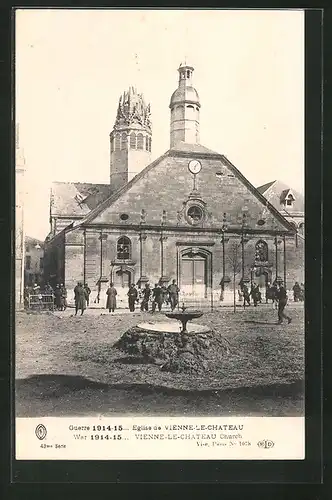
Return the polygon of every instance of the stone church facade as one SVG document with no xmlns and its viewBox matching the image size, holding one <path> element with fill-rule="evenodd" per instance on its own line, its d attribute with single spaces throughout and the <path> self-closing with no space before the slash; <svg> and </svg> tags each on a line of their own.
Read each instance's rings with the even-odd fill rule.
<svg viewBox="0 0 332 500">
<path fill-rule="evenodd" d="M 255 188 L 225 156 L 210 150 L 199 143 L 199 115 L 201 105 L 198 94 L 192 83 L 193 68 L 186 65 L 179 67 L 178 87 L 172 95 L 170 103 L 170 149 L 150 164 L 152 129 L 150 119 L 150 106 L 146 104 L 143 97 L 132 88 L 121 96 L 115 124 L 110 136 L 110 185 L 95 185 L 79 183 L 53 183 L 50 207 L 51 231 L 46 240 L 44 262 L 46 278 L 52 282 L 64 282 L 71 300 L 72 291 L 78 280 L 87 282 L 92 290 L 92 301 L 105 306 L 105 290 L 111 280 L 118 289 L 120 302 L 126 305 L 126 294 L 129 284 L 134 283 L 141 287 L 148 282 L 152 286 L 159 281 L 167 285 L 175 278 L 180 288 L 180 300 L 216 306 L 233 300 L 233 286 L 238 287 L 241 281 L 259 283 L 264 293 L 266 283 L 281 278 L 290 289 L 296 281 L 304 282 L 304 237 L 298 238 L 298 229 L 260 190 Z"/>
</svg>

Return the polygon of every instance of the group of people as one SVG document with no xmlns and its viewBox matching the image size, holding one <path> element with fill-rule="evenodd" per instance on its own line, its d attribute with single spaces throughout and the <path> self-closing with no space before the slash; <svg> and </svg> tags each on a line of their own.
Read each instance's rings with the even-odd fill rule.
<svg viewBox="0 0 332 500">
<path fill-rule="evenodd" d="M 32 287 L 26 286 L 24 292 L 24 299 L 25 307 L 29 307 L 29 296 L 37 296 L 40 303 L 42 303 L 44 297 L 52 297 L 52 300 L 48 301 L 53 306 L 58 310 L 64 311 L 67 306 L 67 291 L 63 283 L 57 284 L 54 289 L 48 282 L 42 287 L 36 283 Z"/>
<path fill-rule="evenodd" d="M 278 324 L 283 323 L 284 318 L 291 324 L 292 318 L 285 314 L 284 310 L 288 301 L 287 291 L 282 281 L 279 281 L 272 284 L 268 283 L 266 287 L 266 295 L 265 299 L 267 304 L 270 299 L 276 304 L 278 311 Z M 246 305 L 250 306 L 250 295 L 256 308 L 258 303 L 262 303 L 262 296 L 259 287 L 256 283 L 252 283 L 250 292 L 246 284 L 242 284 L 239 290 L 239 300 L 243 301 L 244 308 Z M 304 300 L 304 284 L 296 282 L 293 287 L 294 301 L 296 302 Z"/>
<path fill-rule="evenodd" d="M 239 301 L 243 301 L 244 306 L 247 305 L 251 306 L 250 305 L 250 296 L 252 299 L 255 307 L 256 307 L 258 303 L 262 303 L 262 298 L 259 286 L 256 283 L 252 283 L 250 291 L 249 290 L 246 284 L 242 284 L 238 292 L 239 297 Z"/>
<path fill-rule="evenodd" d="M 172 311 L 175 309 L 178 303 L 179 289 L 174 278 L 172 284 L 167 287 L 159 283 L 155 284 L 154 288 L 150 287 L 149 283 L 146 283 L 143 289 L 138 290 L 134 284 L 131 284 L 127 294 L 128 298 L 128 304 L 130 312 L 135 312 L 135 305 L 140 303 L 140 307 L 141 311 L 149 311 L 149 305 L 151 302 L 151 311 L 153 314 L 156 310 L 161 311 L 164 303 L 171 306 Z M 110 285 L 106 292 L 107 296 L 106 308 L 111 312 L 114 312 L 117 306 L 117 291 L 113 283 L 110 283 Z"/>
<path fill-rule="evenodd" d="M 293 294 L 294 302 L 304 301 L 304 283 L 298 284 L 300 283 L 296 282 L 295 283 L 292 289 L 293 290 Z"/>
</svg>

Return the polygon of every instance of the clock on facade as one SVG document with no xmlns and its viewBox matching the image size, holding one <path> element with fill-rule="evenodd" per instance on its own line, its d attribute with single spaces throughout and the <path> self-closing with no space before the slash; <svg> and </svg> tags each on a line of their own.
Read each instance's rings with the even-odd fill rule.
<svg viewBox="0 0 332 500">
<path fill-rule="evenodd" d="M 195 175 L 199 173 L 201 170 L 202 166 L 200 162 L 201 161 L 195 160 L 191 160 L 188 165 L 188 168 L 191 173 Z"/>
</svg>

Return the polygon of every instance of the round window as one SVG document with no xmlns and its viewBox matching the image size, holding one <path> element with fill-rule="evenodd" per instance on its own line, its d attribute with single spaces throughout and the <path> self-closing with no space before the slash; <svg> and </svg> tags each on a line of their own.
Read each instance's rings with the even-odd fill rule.
<svg viewBox="0 0 332 500">
<path fill-rule="evenodd" d="M 125 221 L 129 219 L 129 215 L 124 213 L 120 215 L 120 219 L 123 221 Z"/>
<path fill-rule="evenodd" d="M 197 223 L 202 220 L 203 216 L 203 210 L 198 206 L 192 206 L 188 209 L 187 214 L 187 215 L 189 219 L 192 223 Z"/>
</svg>

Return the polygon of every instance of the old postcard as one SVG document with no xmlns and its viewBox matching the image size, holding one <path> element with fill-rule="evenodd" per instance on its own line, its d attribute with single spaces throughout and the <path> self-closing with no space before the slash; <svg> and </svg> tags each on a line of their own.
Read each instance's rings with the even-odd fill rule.
<svg viewBox="0 0 332 500">
<path fill-rule="evenodd" d="M 304 12 L 300 10 L 117 10 L 17 9 L 15 17 L 16 202 L 15 451 L 17 460 L 159 459 L 210 460 L 304 459 L 304 280 L 305 213 L 304 200 Z"/>
</svg>

